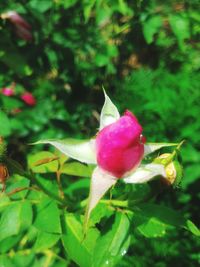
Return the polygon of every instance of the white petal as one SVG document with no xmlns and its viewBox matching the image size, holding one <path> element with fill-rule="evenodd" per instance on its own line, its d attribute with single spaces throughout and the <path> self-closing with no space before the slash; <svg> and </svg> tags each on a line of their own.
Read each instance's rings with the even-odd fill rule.
<svg viewBox="0 0 200 267">
<path fill-rule="evenodd" d="M 33 144 L 50 144 L 57 148 L 59 150 L 66 155 L 74 159 L 84 163 L 92 164 L 96 164 L 96 156 L 95 145 L 95 141 L 94 139 L 87 141 L 89 140 L 84 141 L 82 140 L 70 139 L 66 139 L 64 140 L 42 140 L 35 143 Z"/>
<path fill-rule="evenodd" d="M 159 164 L 156 164 L 152 163 L 150 164 L 144 165 L 140 167 L 134 172 L 129 176 L 124 178 L 124 182 L 127 183 L 143 183 L 147 182 L 151 180 L 156 176 L 160 175 L 164 177 L 166 177 L 166 173 L 163 165 Z"/>
<path fill-rule="evenodd" d="M 103 107 L 101 111 L 100 120 L 100 130 L 104 128 L 106 126 L 117 121 L 120 117 L 120 115 L 116 106 L 115 106 L 107 95 L 104 89 L 105 101 Z"/>
<path fill-rule="evenodd" d="M 152 153 L 157 150 L 163 147 L 175 146 L 179 145 L 176 143 L 146 143 L 144 146 L 144 156 L 148 155 L 148 154 Z"/>
<path fill-rule="evenodd" d="M 87 209 L 85 217 L 85 224 L 87 225 L 88 220 L 91 212 L 98 203 L 105 193 L 117 182 L 117 178 L 111 175 L 98 167 L 97 166 L 93 172 L 91 180 L 90 189 L 89 200 Z"/>
</svg>

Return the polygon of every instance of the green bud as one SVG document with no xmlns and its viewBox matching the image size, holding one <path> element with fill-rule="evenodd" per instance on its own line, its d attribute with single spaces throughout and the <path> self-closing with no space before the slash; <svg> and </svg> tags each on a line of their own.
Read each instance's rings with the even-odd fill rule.
<svg viewBox="0 0 200 267">
<path fill-rule="evenodd" d="M 154 161 L 156 163 L 164 165 L 166 174 L 165 182 L 166 181 L 168 185 L 173 185 L 173 187 L 177 187 L 179 186 L 183 176 L 183 169 L 181 165 L 178 161 L 179 160 L 174 159 L 174 155 L 169 153 L 165 153 L 156 158 Z"/>
<path fill-rule="evenodd" d="M 165 165 L 167 165 L 171 160 L 172 156 L 173 155 L 169 153 L 165 153 L 163 154 L 162 154 L 158 157 L 154 159 L 154 163 Z"/>
</svg>

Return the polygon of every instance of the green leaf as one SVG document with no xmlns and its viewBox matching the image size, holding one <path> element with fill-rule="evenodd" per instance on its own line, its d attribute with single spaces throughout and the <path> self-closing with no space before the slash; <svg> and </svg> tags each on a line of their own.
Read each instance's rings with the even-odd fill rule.
<svg viewBox="0 0 200 267">
<path fill-rule="evenodd" d="M 0 131 L 0 136 L 4 136 L 5 137 L 10 135 L 11 133 L 11 127 L 10 122 L 8 117 L 4 112 L 0 111 L 0 126 L 1 124 Z"/>
<path fill-rule="evenodd" d="M 112 123 L 117 121 L 120 117 L 120 115 L 116 106 L 115 106 L 107 95 L 105 91 L 104 89 L 104 91 L 105 101 L 103 107 L 101 111 L 100 120 L 100 130 L 104 128 L 106 126 Z"/>
<path fill-rule="evenodd" d="M 31 8 L 32 8 L 42 13 L 43 13 L 50 9 L 50 7 L 51 9 L 53 5 L 53 1 L 45 1 L 35 0 L 31 0 L 29 4 Z"/>
<path fill-rule="evenodd" d="M 82 2 L 84 3 L 84 8 L 83 10 L 85 22 L 87 23 L 90 17 L 92 10 L 92 9 L 96 2 L 96 0 L 89 0 L 91 1 L 86 1 Z"/>
<path fill-rule="evenodd" d="M 90 220 L 89 223 L 89 227 L 94 227 L 95 225 L 96 224 L 100 222 L 102 218 L 107 218 L 114 214 L 116 212 L 108 206 L 110 205 L 108 204 L 102 203 L 101 204 L 101 200 L 91 214 Z M 107 200 L 108 202 L 109 203 L 109 200 Z"/>
<path fill-rule="evenodd" d="M 21 201 L 14 203 L 10 202 L 9 206 L 5 208 L 2 214 L 0 222 L 0 241 L 4 240 L 4 239 L 14 235 L 16 235 L 23 231 L 27 230 L 28 228 L 32 223 L 32 208 L 30 202 L 26 201 Z"/>
<path fill-rule="evenodd" d="M 7 205 L 8 207 L 11 203 L 11 202 L 9 198 L 5 193 L 1 193 L 0 196 L 0 212 L 4 210 Z"/>
<path fill-rule="evenodd" d="M 62 174 L 72 175 L 75 176 L 86 177 L 90 177 L 92 173 L 93 169 L 93 168 L 90 167 L 92 166 L 87 166 L 77 162 L 72 162 L 74 163 L 66 163 L 62 166 L 61 170 L 60 170 Z"/>
<path fill-rule="evenodd" d="M 0 241 L 8 237 L 18 234 L 20 230 L 20 226 L 21 222 L 20 223 L 21 207 L 21 203 L 16 203 L 9 206 L 3 211 L 0 222 Z"/>
<path fill-rule="evenodd" d="M 152 153 L 157 150 L 158 150 L 164 147 L 176 146 L 179 144 L 177 143 L 146 143 L 144 146 L 144 156 L 148 155 L 148 154 Z"/>
<path fill-rule="evenodd" d="M 117 212 L 115 216 L 115 220 L 113 224 L 109 226 L 110 230 L 106 233 L 101 235 L 100 236 L 97 240 L 94 250 L 95 251 L 93 259 L 93 266 L 96 267 L 110 266 L 110 267 L 114 266 L 118 266 L 117 264 L 126 252 L 130 243 L 129 232 L 130 223 L 128 218 L 126 214 L 119 212 Z"/>
<path fill-rule="evenodd" d="M 169 18 L 169 22 L 171 26 L 171 28 L 175 35 L 178 40 L 180 47 L 183 48 L 184 44 L 184 40 L 190 38 L 190 30 L 188 18 L 183 14 L 181 15 L 171 15 Z"/>
<path fill-rule="evenodd" d="M 143 22 L 143 33 L 147 43 L 150 44 L 153 42 L 153 38 L 155 34 L 159 31 L 161 26 L 162 26 L 162 17 L 160 16 L 154 16 L 152 17 L 147 20 Z"/>
<path fill-rule="evenodd" d="M 138 206 L 138 209 L 133 211 L 133 223 L 139 232 L 146 237 L 150 238 L 155 237 L 161 237 L 165 235 L 167 230 L 169 230 L 173 228 L 174 227 L 179 227 L 184 228 L 196 235 L 198 235 L 198 229 L 190 222 L 186 221 L 182 214 L 176 211 L 166 207 L 160 205 L 152 204 L 145 204 Z"/>
<path fill-rule="evenodd" d="M 59 4 L 63 6 L 65 10 L 66 9 L 67 9 L 73 6 L 77 3 L 78 0 L 72 0 L 64 1 L 66 0 L 62 0 L 58 2 L 60 3 Z"/>
<path fill-rule="evenodd" d="M 22 176 L 18 175 L 13 175 L 11 179 L 8 180 L 8 184 L 6 188 L 6 192 L 9 193 L 15 190 L 16 189 L 20 188 L 29 187 L 30 183 L 30 180 Z M 26 194 L 27 194 L 28 190 L 24 190 L 20 192 L 18 192 L 16 193 L 11 196 L 11 199 L 20 199 L 25 198 Z"/>
<path fill-rule="evenodd" d="M 184 176 L 181 182 L 181 187 L 185 189 L 193 183 L 194 183 L 199 180 L 200 174 L 200 167 L 199 163 L 195 163 L 197 164 L 191 164 L 185 168 L 184 175 Z"/>
<path fill-rule="evenodd" d="M 0 266 L 3 267 L 16 267 L 12 262 L 10 258 L 9 259 L 7 255 L 0 255 Z"/>
<path fill-rule="evenodd" d="M 17 109 L 22 107 L 23 106 L 23 102 L 18 99 L 13 98 L 5 96 L 5 97 L 3 96 L 2 98 L 3 106 L 6 107 L 7 110 L 12 111 L 13 109 Z"/>
<path fill-rule="evenodd" d="M 57 158 L 56 157 L 53 153 L 46 151 L 42 151 L 35 154 L 31 155 L 28 156 L 28 165 L 30 169 L 32 169 L 33 172 L 38 173 L 43 173 L 56 172 L 58 169 L 58 160 L 53 160 Z"/>
<path fill-rule="evenodd" d="M 89 229 L 86 236 L 84 237 L 83 231 L 83 227 L 79 220 L 72 214 L 66 214 L 65 217 L 65 231 L 62 238 L 62 241 L 65 249 L 70 258 L 74 261 L 81 267 L 85 267 L 92 266 L 92 256 L 94 251 L 94 247 L 96 242 L 97 237 L 99 236 L 99 232 L 95 228 Z"/>
<path fill-rule="evenodd" d="M 30 72 L 27 73 L 27 69 L 30 67 L 26 64 L 26 61 L 24 57 L 15 49 L 15 47 L 9 44 L 5 44 L 6 47 L 4 47 L 5 50 L 5 54 L 2 56 L 0 56 L 0 61 L 1 61 L 17 74 L 17 75 L 22 76 L 28 76 Z"/>
<path fill-rule="evenodd" d="M 95 146 L 94 142 L 96 141 L 92 140 L 87 141 L 72 139 L 67 139 L 63 140 L 42 140 L 35 143 L 33 144 L 51 144 L 63 153 L 72 158 L 76 160 L 80 161 L 84 163 L 92 164 L 96 164 Z"/>
<path fill-rule="evenodd" d="M 105 54 L 107 55 L 103 54 L 97 53 L 99 54 L 96 54 L 95 58 L 95 62 L 96 66 L 101 67 L 102 67 L 108 64 L 109 62 L 109 58 L 107 54 Z"/>
<path fill-rule="evenodd" d="M 23 236 L 22 234 L 18 234 L 18 235 L 11 236 L 2 240 L 0 243 L 0 253 L 3 254 L 5 253 L 14 247 L 21 240 Z"/>
<path fill-rule="evenodd" d="M 58 241 L 60 237 L 60 235 L 56 234 L 48 233 L 40 231 L 38 231 L 38 233 L 36 241 L 33 248 L 35 251 L 39 251 L 44 250 L 50 248 L 55 245 Z"/>
<path fill-rule="evenodd" d="M 76 197 L 77 192 L 85 190 L 89 191 L 90 181 L 89 179 L 84 178 L 76 181 L 73 181 L 75 182 L 69 184 L 64 190 L 65 194 L 70 195 L 68 196 L 72 196 L 74 194 Z"/>
<path fill-rule="evenodd" d="M 12 257 L 12 262 L 13 262 L 15 267 L 22 267 L 20 266 L 26 267 L 30 267 L 30 266 L 34 267 L 33 263 L 35 259 L 36 258 L 34 253 L 31 250 L 30 253 L 25 254 L 27 255 L 23 255 L 22 253 L 14 253 L 14 255 Z"/>
<path fill-rule="evenodd" d="M 37 205 L 36 206 L 36 216 L 34 222 L 34 226 L 40 230 L 45 232 L 52 233 L 61 233 L 60 216 L 59 210 L 56 203 L 54 201 L 47 198 L 46 198 Z"/>
<path fill-rule="evenodd" d="M 28 229 L 32 224 L 33 216 L 33 212 L 31 203 L 28 201 L 24 201 L 22 202 L 21 203 L 20 223 L 20 231 L 23 231 Z"/>
<path fill-rule="evenodd" d="M 200 237 L 200 229 L 198 229 L 198 228 L 192 221 L 188 220 L 187 219 L 185 228 L 189 230 L 190 232 L 199 237 Z"/>
</svg>

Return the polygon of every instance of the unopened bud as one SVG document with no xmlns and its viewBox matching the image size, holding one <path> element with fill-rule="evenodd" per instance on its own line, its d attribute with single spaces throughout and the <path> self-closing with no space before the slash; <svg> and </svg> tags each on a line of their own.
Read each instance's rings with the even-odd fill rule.
<svg viewBox="0 0 200 267">
<path fill-rule="evenodd" d="M 1 163 L 0 164 L 0 183 L 5 184 L 6 179 L 9 177 L 8 169 L 7 168 L 5 164 Z"/>
<path fill-rule="evenodd" d="M 167 184 L 172 185 L 174 186 L 172 187 L 178 187 L 181 181 L 183 174 L 183 170 L 181 165 L 178 161 L 173 159 L 174 157 L 173 155 L 169 153 L 165 153 L 156 158 L 154 161 L 156 163 L 164 165 L 166 174 L 165 181 Z"/>
<path fill-rule="evenodd" d="M 162 154 L 154 160 L 154 162 L 159 164 L 166 165 L 170 162 L 172 158 L 172 154 L 168 153 L 163 153 L 165 154 Z"/>
<path fill-rule="evenodd" d="M 169 183 L 172 184 L 175 182 L 176 177 L 176 173 L 177 173 L 173 162 L 169 163 L 165 168 L 166 174 L 167 177 L 166 177 Z"/>
</svg>

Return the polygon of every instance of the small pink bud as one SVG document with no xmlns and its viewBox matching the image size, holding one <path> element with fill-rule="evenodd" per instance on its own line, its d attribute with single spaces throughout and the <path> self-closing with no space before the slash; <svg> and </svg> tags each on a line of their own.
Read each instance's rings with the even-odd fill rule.
<svg viewBox="0 0 200 267">
<path fill-rule="evenodd" d="M 15 115 L 22 112 L 22 109 L 18 108 L 16 108 L 11 111 L 13 115 L 14 114 Z"/>
<path fill-rule="evenodd" d="M 34 106 L 36 104 L 36 100 L 33 95 L 29 92 L 26 92 L 21 95 L 21 99 L 28 105 L 30 106 Z"/>
<path fill-rule="evenodd" d="M 98 165 L 103 169 L 109 172 L 118 178 L 121 178 L 125 174 L 130 171 L 137 167 L 140 163 L 143 157 L 144 151 L 144 145 L 141 139 L 142 128 L 137 119 L 130 111 L 126 111 L 124 115 L 117 121 L 107 126 L 101 130 L 98 134 L 96 139 L 97 161 Z"/>
<path fill-rule="evenodd" d="M 1 93 L 6 96 L 13 96 L 14 95 L 14 91 L 13 88 L 5 87 L 7 88 L 2 88 Z"/>
</svg>

